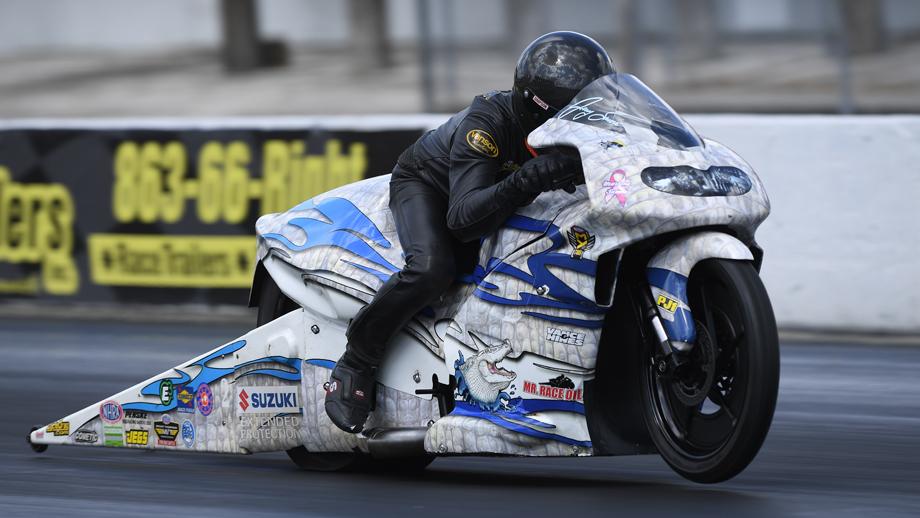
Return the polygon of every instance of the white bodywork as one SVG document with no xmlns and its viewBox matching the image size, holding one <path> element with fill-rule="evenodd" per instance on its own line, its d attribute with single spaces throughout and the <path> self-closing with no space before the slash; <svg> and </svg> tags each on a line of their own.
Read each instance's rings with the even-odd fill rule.
<svg viewBox="0 0 920 518">
<path fill-rule="evenodd" d="M 397 426 L 428 427 L 425 449 L 434 454 L 589 455 L 593 452 L 584 409 L 584 383 L 594 378 L 604 316 L 611 300 L 595 300 L 598 257 L 648 238 L 677 230 L 717 226 L 730 229 L 738 238 L 717 232 L 698 233 L 672 243 L 654 259 L 654 267 L 687 275 L 695 262 L 710 256 L 749 260 L 755 229 L 769 212 L 769 202 L 760 180 L 742 159 L 716 142 L 706 141 L 704 147 L 679 150 L 658 146 L 648 128 L 627 125 L 618 132 L 555 117 L 532 133 L 527 141 L 536 149 L 562 145 L 578 148 L 587 181 L 573 195 L 560 191 L 545 193 L 512 217 L 504 227 L 482 241 L 478 272 L 459 281 L 427 312 L 422 312 L 390 342 L 380 371 L 377 404 L 366 429 Z M 388 205 L 388 176 L 380 176 L 327 192 L 284 213 L 265 215 L 257 222 L 259 260 L 284 293 L 303 308 L 245 334 L 246 347 L 213 361 L 214 367 L 227 367 L 227 374 L 211 383 L 216 406 L 206 416 L 196 409 L 188 416 L 169 408 L 165 413 L 175 423 L 189 418 L 199 436 L 187 450 L 243 453 L 305 445 L 310 452 L 366 450 L 366 438 L 338 431 L 323 412 L 323 382 L 344 350 L 347 322 L 404 263 Z M 700 197 L 671 195 L 644 184 L 641 174 L 646 167 L 685 166 L 705 169 L 712 165 L 737 167 L 751 179 L 751 189 L 742 195 Z M 293 417 L 262 425 L 297 428 L 296 438 L 284 430 L 253 437 L 249 410 L 242 411 L 238 391 L 242 378 L 247 385 L 299 386 L 299 413 L 262 413 L 263 418 Z M 102 432 L 99 403 L 67 417 L 70 432 L 56 437 L 44 427 L 31 434 L 33 443 L 76 443 L 72 433 L 87 426 Z M 139 402 L 156 403 L 156 396 L 140 393 L 141 388 L 184 372 L 194 379 L 194 360 L 111 397 L 123 407 Z M 458 377 L 455 411 L 442 417 L 432 396 L 414 391 L 432 388 L 433 375 L 444 384 L 453 376 Z M 296 381 L 247 372 L 246 362 L 283 356 L 299 377 Z M 145 418 L 148 430 L 164 413 L 151 410 Z M 184 445 L 160 446 L 154 437 L 145 447 L 183 449 Z"/>
</svg>

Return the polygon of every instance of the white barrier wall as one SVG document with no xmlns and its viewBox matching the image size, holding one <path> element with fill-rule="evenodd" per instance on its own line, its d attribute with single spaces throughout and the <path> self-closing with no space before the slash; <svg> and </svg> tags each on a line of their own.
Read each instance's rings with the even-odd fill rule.
<svg viewBox="0 0 920 518">
<path fill-rule="evenodd" d="M 703 135 L 726 144 L 747 160 L 762 178 L 772 203 L 772 213 L 757 232 L 757 241 L 766 250 L 761 274 L 771 297 L 779 327 L 843 331 L 920 332 L 920 116 L 688 115 L 687 120 Z M 422 116 L 432 127 L 443 121 L 443 116 Z"/>
<path fill-rule="evenodd" d="M 766 251 L 762 275 L 772 299 L 780 326 L 853 330 L 920 331 L 920 123 L 920 116 L 694 116 L 686 118 L 700 133 L 725 143 L 745 158 L 761 176 L 772 201 L 772 213 L 758 231 L 758 241 Z"/>
<path fill-rule="evenodd" d="M 920 332 L 920 142 L 920 116 L 785 116 L 763 115 L 691 115 L 686 118 L 701 134 L 725 143 L 749 161 L 764 181 L 772 202 L 772 212 L 756 236 L 765 253 L 762 275 L 771 296 L 779 326 L 816 329 L 905 332 Z M 57 120 L 0 121 L 0 128 L 109 128 L 126 126 L 148 128 L 269 128 L 386 129 L 435 127 L 447 118 L 447 114 L 413 116 L 225 118 L 211 119 Z"/>
</svg>

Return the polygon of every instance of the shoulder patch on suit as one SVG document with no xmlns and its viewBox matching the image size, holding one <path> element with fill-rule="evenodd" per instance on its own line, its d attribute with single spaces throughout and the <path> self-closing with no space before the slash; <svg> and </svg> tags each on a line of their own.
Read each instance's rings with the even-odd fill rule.
<svg viewBox="0 0 920 518">
<path fill-rule="evenodd" d="M 475 150 L 489 157 L 494 158 L 499 155 L 499 151 L 498 147 L 495 143 L 493 137 L 486 131 L 479 129 L 472 129 L 466 135 L 466 140 L 469 146 Z"/>
</svg>

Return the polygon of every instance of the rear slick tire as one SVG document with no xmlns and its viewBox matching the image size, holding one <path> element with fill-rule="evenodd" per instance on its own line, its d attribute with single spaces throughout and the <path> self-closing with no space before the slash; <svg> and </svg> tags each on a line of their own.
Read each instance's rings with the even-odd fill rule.
<svg viewBox="0 0 920 518">
<path fill-rule="evenodd" d="M 645 343 L 640 366 L 640 380 L 644 418 L 650 435 L 661 456 L 674 471 L 687 479 L 701 483 L 716 483 L 730 479 L 745 469 L 758 453 L 771 424 L 776 402 L 779 378 L 779 347 L 774 314 L 766 291 L 753 265 L 749 262 L 709 259 L 696 265 L 690 275 L 688 288 L 689 304 L 697 326 L 698 336 L 691 367 L 670 378 L 658 375 L 655 368 L 656 343 Z"/>
<path fill-rule="evenodd" d="M 286 451 L 290 459 L 300 468 L 304 470 L 330 472 L 359 470 L 367 465 L 369 458 L 361 452 L 324 452 L 320 453 L 310 452 L 303 446 L 299 446 Z M 266 275 L 262 283 L 258 308 L 257 325 L 261 326 L 298 308 L 297 304 L 283 294 L 280 289 L 271 277 Z"/>
<path fill-rule="evenodd" d="M 342 472 L 365 471 L 387 473 L 410 473 L 422 471 L 435 459 L 433 455 L 396 459 L 377 460 L 362 452 L 310 452 L 302 445 L 286 451 L 287 455 L 299 468 L 310 471 L 331 472 Z M 284 295 L 271 277 L 266 275 L 263 281 L 259 299 L 257 325 L 261 326 L 298 308 L 297 304 Z"/>
</svg>

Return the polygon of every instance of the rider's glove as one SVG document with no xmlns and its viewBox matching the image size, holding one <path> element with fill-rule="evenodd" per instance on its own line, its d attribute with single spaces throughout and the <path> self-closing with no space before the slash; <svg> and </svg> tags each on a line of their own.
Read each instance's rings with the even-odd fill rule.
<svg viewBox="0 0 920 518">
<path fill-rule="evenodd" d="M 577 156 L 566 155 L 558 153 L 552 153 L 538 156 L 528 161 L 517 171 L 509 179 L 514 187 L 523 194 L 533 195 L 562 188 L 570 193 L 575 192 L 575 185 L 583 176 L 581 161 Z"/>
</svg>

